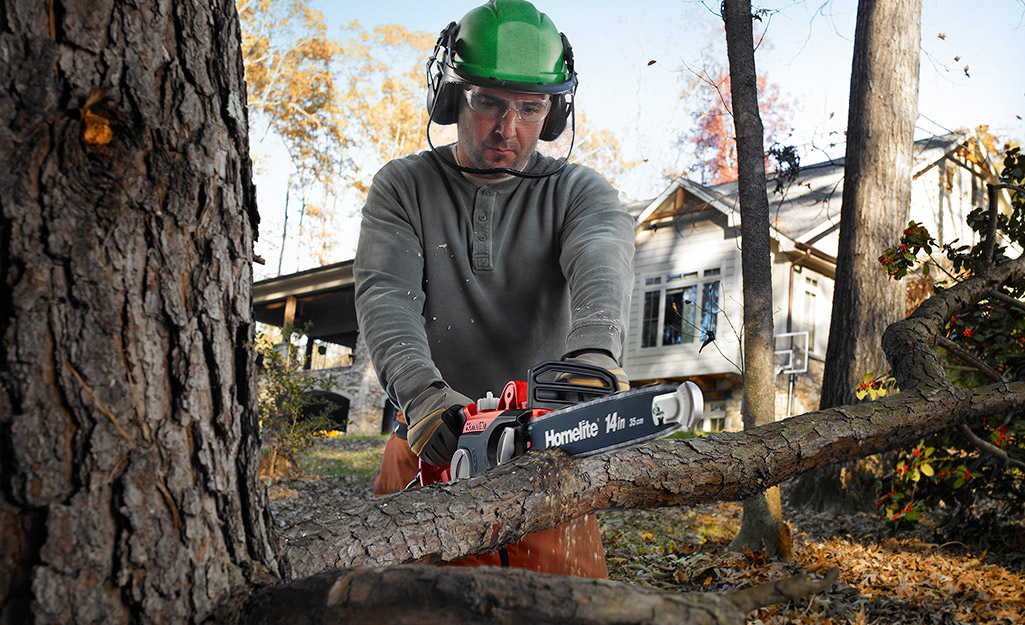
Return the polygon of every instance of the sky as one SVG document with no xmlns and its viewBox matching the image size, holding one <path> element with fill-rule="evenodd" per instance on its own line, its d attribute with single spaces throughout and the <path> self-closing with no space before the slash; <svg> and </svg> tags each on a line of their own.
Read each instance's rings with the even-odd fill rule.
<svg viewBox="0 0 1025 625">
<path fill-rule="evenodd" d="M 683 0 L 537 0 L 534 4 L 551 18 L 572 44 L 580 83 L 575 102 L 594 126 L 615 131 L 621 142 L 624 160 L 639 163 L 630 178 L 615 181 L 628 200 L 655 198 L 668 183 L 661 173 L 688 162 L 675 140 L 689 124 L 691 112 L 681 97 L 688 79 L 710 60 L 726 65 L 724 34 L 717 1 Z M 1025 0 L 923 0 L 918 138 L 986 124 L 999 139 L 1025 140 Z M 769 9 L 762 22 L 765 35 L 756 55 L 756 69 L 778 87 L 791 112 L 792 135 L 785 143 L 797 146 L 804 165 L 843 156 L 857 1 L 853 0 L 754 2 L 756 7 Z M 323 13 L 330 33 L 356 19 L 366 29 L 389 22 L 434 35 L 483 1 L 477 0 L 311 0 L 309 5 Z M 262 233 L 256 252 L 268 259 L 267 266 L 257 269 L 257 278 L 277 275 L 281 222 L 287 162 L 263 168 L 256 176 Z M 352 257 L 355 250 L 359 206 L 342 208 L 348 218 L 341 220 L 337 262 Z M 286 248 L 282 273 L 310 268 L 310 260 Z M 273 163 L 282 156 L 270 137 L 253 149 L 268 154 Z"/>
</svg>

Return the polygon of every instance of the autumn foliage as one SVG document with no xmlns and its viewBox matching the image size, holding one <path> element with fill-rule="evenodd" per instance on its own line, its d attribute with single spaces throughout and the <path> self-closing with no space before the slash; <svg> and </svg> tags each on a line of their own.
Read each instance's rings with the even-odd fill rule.
<svg viewBox="0 0 1025 625">
<path fill-rule="evenodd" d="M 712 185 L 737 179 L 737 157 L 730 78 L 728 69 L 720 67 L 714 67 L 696 74 L 690 81 L 681 98 L 687 101 L 695 122 L 691 130 L 683 135 L 678 142 L 680 148 L 693 153 L 695 160 L 692 170 L 701 184 Z M 780 94 L 778 86 L 769 82 L 766 75 L 758 76 L 758 105 L 764 131 L 767 171 L 774 165 L 768 148 L 786 138 L 789 131 L 789 107 Z"/>
</svg>

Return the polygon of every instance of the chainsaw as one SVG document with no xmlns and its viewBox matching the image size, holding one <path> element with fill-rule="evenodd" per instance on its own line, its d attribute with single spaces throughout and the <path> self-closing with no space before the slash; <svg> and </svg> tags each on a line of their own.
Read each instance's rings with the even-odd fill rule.
<svg viewBox="0 0 1025 625">
<path fill-rule="evenodd" d="M 472 476 L 507 462 L 529 450 L 559 447 L 572 456 L 589 456 L 633 445 L 667 435 L 678 428 L 692 426 L 702 417 L 703 401 L 700 389 L 691 381 L 676 385 L 657 385 L 619 392 L 616 377 L 602 367 L 564 361 L 547 361 L 530 370 L 527 381 L 509 381 L 498 398 L 489 391 L 485 397 L 463 408 L 464 426 L 449 467 L 436 467 L 420 460 L 420 484 L 425 485 Z"/>
</svg>

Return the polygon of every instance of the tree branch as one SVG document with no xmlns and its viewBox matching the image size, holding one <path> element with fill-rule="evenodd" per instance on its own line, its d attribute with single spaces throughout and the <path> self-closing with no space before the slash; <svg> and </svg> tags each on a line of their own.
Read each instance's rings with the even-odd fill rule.
<svg viewBox="0 0 1025 625">
<path fill-rule="evenodd" d="M 1009 305 L 1013 306 L 1022 310 L 1025 310 L 1025 303 L 998 290 L 995 290 L 987 296 L 991 299 L 995 299 Z"/>
<path fill-rule="evenodd" d="M 997 184 L 987 184 L 987 186 L 996 189 L 1007 189 L 1012 190 L 1020 194 L 1025 195 L 1025 187 L 1020 186 L 1006 183 L 999 183 Z"/>
<path fill-rule="evenodd" d="M 1003 381 L 1001 374 L 978 358 L 946 337 L 941 336 L 937 338 L 937 344 L 964 362 L 970 365 L 994 381 L 999 382 Z"/>
<path fill-rule="evenodd" d="M 301 526 L 302 536 L 284 541 L 283 547 L 299 577 L 325 570 L 371 564 L 434 563 L 491 551 L 511 543 L 522 536 L 597 510 L 616 508 L 648 508 L 705 502 L 741 500 L 815 467 L 885 451 L 965 421 L 970 416 L 994 414 L 1025 407 L 1025 381 L 970 390 L 949 386 L 926 395 L 913 389 L 873 402 L 801 415 L 745 432 L 733 432 L 686 440 L 665 440 L 594 457 L 570 459 L 556 449 L 528 453 L 487 473 L 463 480 L 401 492 L 332 512 L 332 521 Z"/>
<path fill-rule="evenodd" d="M 818 581 L 813 581 L 805 574 L 795 576 L 727 593 L 727 597 L 737 605 L 739 610 L 746 614 L 760 608 L 800 598 L 823 591 L 831 587 L 839 577 L 839 568 L 831 567 L 824 578 Z"/>
<path fill-rule="evenodd" d="M 1025 463 L 1012 458 L 1002 449 L 980 438 L 964 424 L 958 426 L 959 431 L 968 441 L 972 445 L 982 453 L 1000 461 L 1005 467 L 1009 466 L 1021 469 L 1025 469 Z"/>
<path fill-rule="evenodd" d="M 952 316 L 966 309 L 986 297 L 1002 285 L 1025 276 L 1025 256 L 990 267 L 987 270 L 929 298 L 905 319 L 889 326 L 882 336 L 882 346 L 900 387 L 904 391 L 917 388 L 926 395 L 937 389 L 952 386 L 932 348 L 937 342 L 937 338 L 945 334 L 945 325 Z"/>
<path fill-rule="evenodd" d="M 744 624 L 746 611 L 797 598 L 826 589 L 833 584 L 839 572 L 834 567 L 823 581 L 813 582 L 801 575 L 726 594 L 702 593 L 678 594 L 622 583 L 547 575 L 521 569 L 408 566 L 330 571 L 257 592 L 246 609 L 249 625 L 266 625 L 346 622 L 367 624 L 409 622 L 427 625 L 450 625 L 456 623 L 610 625 L 693 623 L 711 625 Z"/>
</svg>

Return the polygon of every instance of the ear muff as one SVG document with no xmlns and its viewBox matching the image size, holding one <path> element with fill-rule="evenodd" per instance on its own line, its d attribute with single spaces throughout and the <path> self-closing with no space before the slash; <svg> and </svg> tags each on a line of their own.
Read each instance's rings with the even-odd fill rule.
<svg viewBox="0 0 1025 625">
<path fill-rule="evenodd" d="M 553 96 L 551 107 L 547 116 L 541 133 L 539 139 L 543 141 L 552 141 L 558 138 L 564 131 L 568 120 L 572 112 L 573 105 L 571 99 L 567 97 L 565 93 Z"/>
<path fill-rule="evenodd" d="M 458 117 L 458 106 L 459 88 L 450 81 L 446 80 L 444 68 L 450 59 L 459 27 L 456 22 L 450 22 L 448 26 L 442 30 L 436 43 L 434 51 L 427 64 L 428 84 L 426 103 L 428 112 L 432 121 L 442 125 L 456 124 Z"/>
<path fill-rule="evenodd" d="M 573 98 L 576 88 L 576 75 L 574 65 L 574 58 L 572 46 L 564 33 L 560 33 L 563 49 L 563 58 L 569 73 L 572 77 L 573 87 L 569 97 L 564 93 L 553 96 L 552 104 L 543 129 L 538 139 L 545 141 L 552 141 L 556 139 L 562 134 L 573 111 Z"/>
<path fill-rule="evenodd" d="M 432 84 L 428 87 L 427 107 L 430 118 L 433 122 L 442 125 L 452 124 L 458 122 L 459 99 L 462 85 L 444 80 L 440 73 L 432 77 Z"/>
</svg>

